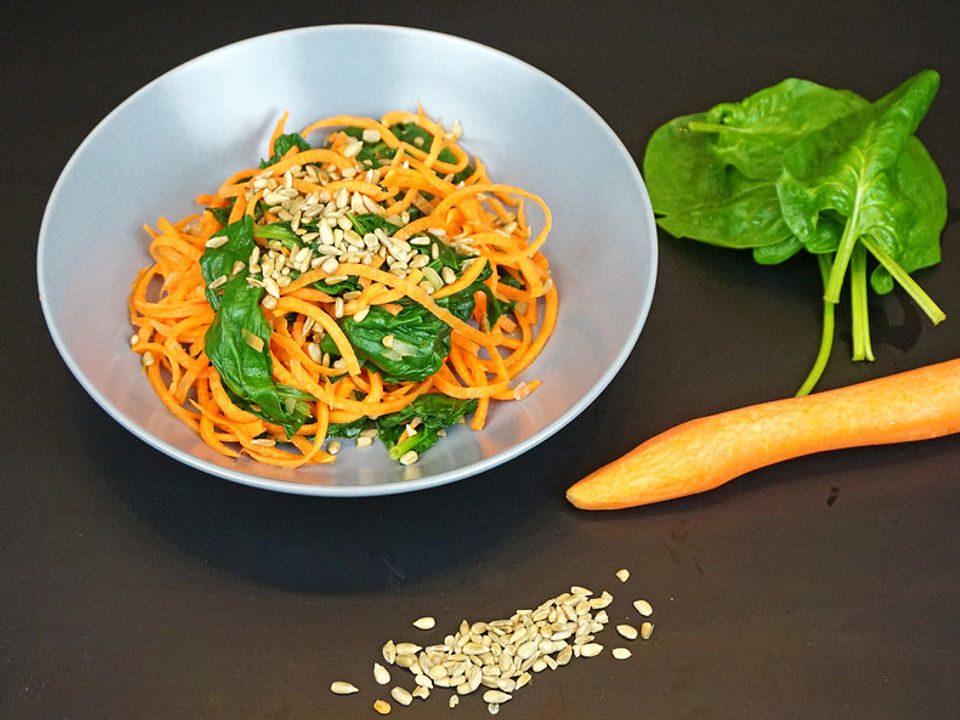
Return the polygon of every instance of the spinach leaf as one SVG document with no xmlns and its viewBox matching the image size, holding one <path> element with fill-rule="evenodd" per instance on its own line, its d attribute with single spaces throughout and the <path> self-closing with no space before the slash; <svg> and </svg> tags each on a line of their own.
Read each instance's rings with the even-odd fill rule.
<svg viewBox="0 0 960 720">
<path fill-rule="evenodd" d="M 199 261 L 206 286 L 206 297 L 212 309 L 216 311 L 220 308 L 222 295 L 226 293 L 224 288 L 210 290 L 210 286 L 218 277 L 231 275 L 234 264 L 238 261 L 246 263 L 249 259 L 255 245 L 253 219 L 246 215 L 242 220 L 226 226 L 211 236 L 212 238 L 227 237 L 228 241 L 220 247 L 216 248 L 207 247 Z M 245 273 L 236 276 L 245 284 Z"/>
<path fill-rule="evenodd" d="M 274 153 L 268 160 L 261 160 L 260 164 L 260 168 L 265 168 L 280 161 L 285 153 L 292 147 L 297 146 L 301 151 L 311 149 L 311 145 L 298 133 L 281 134 L 276 140 L 274 144 Z"/>
<path fill-rule="evenodd" d="M 705 121 L 693 120 L 687 126 L 694 132 L 713 132 L 717 134 L 714 147 L 717 156 L 723 163 L 734 166 L 750 178 L 776 181 L 782 170 L 782 157 L 787 148 L 809 132 L 823 127 L 834 120 L 866 105 L 866 101 L 852 92 L 833 89 L 803 79 L 789 78 L 773 86 L 763 89 L 737 103 L 721 103 L 707 112 Z"/>
<path fill-rule="evenodd" d="M 356 214 L 347 212 L 346 216 L 351 222 L 355 231 L 362 236 L 373 232 L 377 229 L 382 229 L 388 236 L 392 236 L 401 226 L 388 222 L 383 216 L 372 213 Z"/>
<path fill-rule="evenodd" d="M 475 411 L 478 402 L 474 399 L 457 399 L 435 393 L 428 393 L 419 396 L 401 411 L 380 417 L 376 420 L 379 436 L 388 447 L 390 456 L 397 460 L 412 449 L 420 455 L 438 439 L 438 430 L 455 424 L 466 415 Z M 416 428 L 416 433 L 398 443 L 404 429 L 415 418 L 420 418 L 421 422 Z"/>
<path fill-rule="evenodd" d="M 364 416 L 353 421 L 344 423 L 331 423 L 328 427 L 327 436 L 332 437 L 351 438 L 356 437 L 365 429 L 371 426 L 371 421 Z"/>
<path fill-rule="evenodd" d="M 882 245 L 895 262 L 901 254 L 905 223 L 914 221 L 919 211 L 918 204 L 928 203 L 926 188 L 908 195 L 894 178 L 901 178 L 896 172 L 888 173 L 899 161 L 910 137 L 927 111 L 939 85 L 939 75 L 933 71 L 925 71 L 913 77 L 895 90 L 869 106 L 838 119 L 821 129 L 809 133 L 789 148 L 783 157 L 784 170 L 776 184 L 784 220 L 803 243 L 814 238 L 821 212 L 835 210 L 847 219 L 824 295 L 828 302 L 838 302 L 841 287 L 855 244 L 861 237 L 869 235 Z M 914 237 L 919 245 L 936 243 L 939 236 L 922 231 Z M 927 298 L 919 304 L 932 319 L 943 313 Z M 925 172 L 917 155 L 918 164 L 907 160 L 907 177 Z M 907 287 L 908 292 L 916 298 L 918 287 Z"/>
<path fill-rule="evenodd" d="M 218 372 L 225 388 L 239 406 L 283 427 L 290 436 L 309 418 L 309 408 L 303 401 L 309 397 L 294 389 L 276 384 L 272 376 L 272 362 L 269 352 L 271 329 L 259 306 L 264 290 L 246 283 L 246 273 L 239 273 L 228 280 L 219 290 L 207 290 L 207 299 L 217 314 L 205 336 L 205 352 Z M 247 261 L 253 246 L 253 220 L 246 217 L 216 233 L 230 238 L 226 244 L 218 248 L 207 248 L 199 261 L 207 285 L 215 278 L 229 274 L 235 260 Z"/>
<path fill-rule="evenodd" d="M 288 250 L 295 251 L 299 250 L 302 246 L 302 239 L 293 231 L 289 222 L 276 222 L 267 224 L 254 226 L 253 235 L 256 238 L 279 240 Z"/>
<path fill-rule="evenodd" d="M 236 198 L 230 198 L 228 206 L 222 207 L 208 207 L 206 208 L 222 226 L 226 226 L 228 223 L 230 214 L 234 205 Z"/>
<path fill-rule="evenodd" d="M 365 318 L 358 323 L 351 315 L 340 319 L 339 324 L 360 359 L 379 370 L 385 382 L 391 383 L 420 381 L 437 372 L 450 351 L 451 328 L 421 305 L 411 301 L 401 302 L 402 309 L 395 315 L 378 306 L 371 306 Z M 436 301 L 464 321 L 472 313 L 474 305 L 473 292 L 469 289 Z M 388 347 L 383 344 L 386 336 L 392 336 Z M 329 345 L 322 342 L 321 348 L 329 352 Z"/>
<path fill-rule="evenodd" d="M 656 221 L 664 230 L 677 237 L 685 237 L 724 247 L 752 248 L 784 242 L 792 234 L 782 217 L 777 198 L 775 183 L 769 180 L 749 178 L 740 171 L 730 166 L 716 154 L 713 134 L 690 131 L 690 123 L 707 121 L 707 115 L 702 113 L 677 118 L 657 129 L 648 143 L 643 162 L 644 175 L 653 208 L 660 216 Z"/>
</svg>

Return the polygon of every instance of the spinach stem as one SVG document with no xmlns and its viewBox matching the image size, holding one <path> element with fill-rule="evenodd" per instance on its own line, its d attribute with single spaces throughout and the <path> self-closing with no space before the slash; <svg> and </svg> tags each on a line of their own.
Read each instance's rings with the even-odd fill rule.
<svg viewBox="0 0 960 720">
<path fill-rule="evenodd" d="M 860 208 L 860 191 L 858 191 L 851 214 L 848 218 L 835 255 L 829 279 L 825 286 L 823 299 L 834 304 L 839 302 L 839 297 L 843 282 L 854 247 L 857 241 L 856 232 Z"/>
<path fill-rule="evenodd" d="M 943 321 L 946 317 L 945 313 L 906 271 L 871 237 L 865 236 L 860 240 L 870 252 L 913 299 L 935 325 Z"/>
<path fill-rule="evenodd" d="M 690 131 L 697 132 L 719 132 L 724 130 L 737 129 L 725 125 L 698 121 L 691 121 L 687 123 L 687 127 Z"/>
<path fill-rule="evenodd" d="M 835 319 L 835 304 L 824 300 L 821 338 L 819 350 L 813 366 L 804 382 L 796 393 L 796 397 L 808 395 L 820 380 L 825 369 L 831 353 L 834 335 Z M 818 254 L 817 258 L 823 283 L 826 287 L 834 261 L 828 254 Z"/>
<path fill-rule="evenodd" d="M 853 346 L 852 361 L 874 360 L 871 344 L 867 298 L 867 290 L 866 251 L 862 244 L 858 243 L 852 253 L 850 263 L 851 317 Z"/>
</svg>

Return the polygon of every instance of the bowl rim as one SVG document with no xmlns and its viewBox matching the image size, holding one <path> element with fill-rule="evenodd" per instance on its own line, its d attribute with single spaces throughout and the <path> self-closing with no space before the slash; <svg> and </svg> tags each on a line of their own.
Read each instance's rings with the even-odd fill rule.
<svg viewBox="0 0 960 720">
<path fill-rule="evenodd" d="M 264 477 L 210 463 L 155 436 L 122 412 L 104 395 L 82 371 L 62 336 L 46 298 L 44 272 L 50 219 L 66 179 L 86 148 L 114 117 L 161 82 L 212 56 L 229 52 L 242 45 L 258 43 L 275 36 L 350 31 L 365 31 L 440 38 L 447 42 L 467 45 L 476 51 L 493 54 L 508 62 L 518 64 L 552 86 L 581 108 L 629 162 L 634 171 L 631 176 L 637 190 L 650 208 L 649 197 L 638 166 L 627 148 L 601 115 L 571 89 L 539 68 L 510 54 L 479 42 L 448 33 L 408 26 L 368 23 L 340 23 L 289 28 L 244 38 L 207 51 L 169 69 L 132 93 L 109 112 L 87 133 L 62 168 L 45 207 L 38 234 L 36 279 L 45 323 L 56 348 L 73 376 L 100 407 L 124 428 L 149 445 L 181 463 L 210 475 L 260 489 L 299 495 L 335 497 L 362 497 L 404 493 L 427 489 L 481 474 L 511 460 L 537 446 L 574 420 L 599 396 L 619 372 L 636 345 L 652 304 L 658 271 L 658 252 L 656 225 L 652 211 L 643 214 L 644 231 L 651 239 L 647 286 L 633 324 L 612 361 L 585 393 L 561 415 L 527 438 L 493 455 L 444 472 L 417 478 L 366 485 L 332 485 L 292 482 Z"/>
</svg>

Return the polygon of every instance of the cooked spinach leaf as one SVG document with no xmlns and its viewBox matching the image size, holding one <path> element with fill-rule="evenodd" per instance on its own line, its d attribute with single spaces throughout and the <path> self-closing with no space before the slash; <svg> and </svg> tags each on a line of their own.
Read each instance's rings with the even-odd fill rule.
<svg viewBox="0 0 960 720">
<path fill-rule="evenodd" d="M 274 153 L 268 160 L 261 160 L 260 168 L 265 168 L 280 161 L 285 153 L 292 147 L 297 146 L 301 151 L 311 149 L 312 146 L 298 133 L 281 134 L 276 140 L 274 144 Z"/>
<path fill-rule="evenodd" d="M 235 260 L 247 260 L 253 247 L 253 220 L 249 217 L 227 226 L 216 235 L 229 237 L 228 243 L 218 248 L 207 248 L 199 261 L 208 287 L 207 298 L 216 315 L 205 337 L 205 352 L 220 375 L 224 386 L 239 406 L 283 427 L 290 436 L 309 418 L 309 408 L 304 401 L 308 397 L 298 391 L 275 383 L 272 374 L 272 362 L 269 352 L 271 329 L 259 305 L 265 291 L 246 282 L 246 273 L 235 274 L 221 288 L 211 291 L 208 285 L 216 278 L 230 273 Z"/>
<path fill-rule="evenodd" d="M 379 437 L 387 445 L 391 458 L 398 459 L 411 450 L 421 454 L 438 440 L 438 430 L 457 424 L 461 418 L 475 411 L 478 402 L 474 399 L 457 399 L 435 393 L 428 393 L 419 396 L 402 410 L 376 419 Z M 416 432 L 398 443 L 406 426 L 416 418 L 420 418 L 420 423 L 415 427 Z"/>
</svg>

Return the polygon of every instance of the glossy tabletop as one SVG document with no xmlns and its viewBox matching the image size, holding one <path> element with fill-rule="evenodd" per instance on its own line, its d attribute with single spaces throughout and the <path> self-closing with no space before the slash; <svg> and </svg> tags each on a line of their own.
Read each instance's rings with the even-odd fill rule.
<svg viewBox="0 0 960 720">
<path fill-rule="evenodd" d="M 436 643 L 462 623 L 503 618 L 578 585 L 612 592 L 611 622 L 640 623 L 631 601 L 645 597 L 654 607 L 655 632 L 648 641 L 619 639 L 611 626 L 600 635 L 604 654 L 540 673 L 499 710 L 506 718 L 954 718 L 960 716 L 960 437 L 820 454 L 760 470 L 708 494 L 610 514 L 577 511 L 563 499 L 567 486 L 656 433 L 692 417 L 792 394 L 812 363 L 820 333 L 819 278 L 809 257 L 761 268 L 746 254 L 675 239 L 660 231 L 658 284 L 648 321 L 622 371 L 580 417 L 530 452 L 483 474 L 435 489 L 376 498 L 338 499 L 275 494 L 204 475 L 164 456 L 125 431 L 87 396 L 60 359 L 43 323 L 34 273 L 37 234 L 44 205 L 63 166 L 86 134 L 119 102 L 162 73 L 211 48 L 270 31 L 331 22 L 387 23 L 439 30 L 486 44 L 533 64 L 575 91 L 607 121 L 639 163 L 652 130 L 673 116 L 700 111 L 795 75 L 876 98 L 924 67 L 941 71 L 942 87 L 918 133 L 943 172 L 950 197 L 960 192 L 960 12 L 945 3 L 828 3 L 800 3 L 450 3 L 309 3 L 151 4 L 17 3 L 0 9 L 2 133 L 8 160 L 2 179 L 5 272 L 0 287 L 3 429 L 0 442 L 0 717 L 14 719 L 373 718 L 373 700 L 390 697 L 370 676 L 386 639 Z M 850 363 L 849 310 L 839 306 L 837 346 L 820 387 L 826 389 L 955 357 L 960 350 L 960 210 L 953 209 L 942 239 L 943 263 L 915 275 L 948 316 L 934 328 L 902 292 L 870 299 L 875 362 Z M 450 710 L 447 690 L 405 708 L 391 699 L 395 718 L 490 717 L 477 694 Z M 335 679 L 353 682 L 361 692 L 341 698 L 328 689 Z M 437 618 L 436 630 L 418 631 L 410 623 L 424 614 Z M 608 650 L 628 645 L 633 657 L 616 661 Z M 624 584 L 614 576 L 623 567 L 632 573 Z M 413 678 L 393 671 L 409 690 Z"/>
</svg>

